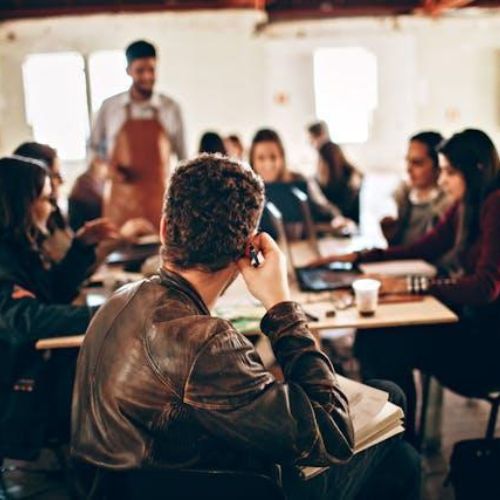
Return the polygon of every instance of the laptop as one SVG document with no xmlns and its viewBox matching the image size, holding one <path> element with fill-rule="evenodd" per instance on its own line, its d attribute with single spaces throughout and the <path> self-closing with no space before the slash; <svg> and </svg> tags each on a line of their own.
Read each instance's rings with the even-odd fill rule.
<svg viewBox="0 0 500 500">
<path fill-rule="evenodd" d="M 320 292 L 344 289 L 350 289 L 353 281 L 359 278 L 360 271 L 356 266 L 351 263 L 334 262 L 323 266 L 314 268 L 304 267 L 296 267 L 294 264 L 294 259 L 291 247 L 286 236 L 282 215 L 276 206 L 269 201 L 266 205 L 266 209 L 268 220 L 272 223 L 278 244 L 282 250 L 287 256 L 289 269 L 289 273 L 296 278 L 300 289 L 309 292 Z M 321 257 L 318 242 L 314 235 L 308 239 L 311 248 L 315 257 Z"/>
</svg>

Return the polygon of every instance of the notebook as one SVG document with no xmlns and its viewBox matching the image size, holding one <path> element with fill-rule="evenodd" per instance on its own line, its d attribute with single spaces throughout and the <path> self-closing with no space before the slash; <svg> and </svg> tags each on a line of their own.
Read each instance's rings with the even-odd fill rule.
<svg viewBox="0 0 500 500">
<path fill-rule="evenodd" d="M 406 276 L 410 275 L 419 276 L 425 276 L 431 278 L 437 275 L 437 271 L 434 266 L 423 260 L 415 259 L 406 259 L 404 260 L 392 260 L 379 262 L 359 264 L 359 267 L 363 273 L 370 274 L 379 274 L 389 276 Z"/>
</svg>

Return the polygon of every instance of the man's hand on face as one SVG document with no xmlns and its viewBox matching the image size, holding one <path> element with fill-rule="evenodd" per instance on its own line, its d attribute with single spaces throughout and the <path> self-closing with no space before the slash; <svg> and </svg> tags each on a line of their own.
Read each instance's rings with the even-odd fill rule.
<svg viewBox="0 0 500 500">
<path fill-rule="evenodd" d="M 252 238 L 251 243 L 255 250 L 262 255 L 261 261 L 258 267 L 253 267 L 249 256 L 245 256 L 238 260 L 237 264 L 240 271 L 251 294 L 262 303 L 267 310 L 281 302 L 290 300 L 290 292 L 287 275 L 287 267 L 286 258 L 279 248 L 275 241 L 266 233 L 260 233 Z"/>
</svg>

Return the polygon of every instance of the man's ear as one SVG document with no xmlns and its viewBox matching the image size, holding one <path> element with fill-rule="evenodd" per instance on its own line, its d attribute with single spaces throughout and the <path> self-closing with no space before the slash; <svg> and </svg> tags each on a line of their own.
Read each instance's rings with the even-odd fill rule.
<svg viewBox="0 0 500 500">
<path fill-rule="evenodd" d="M 131 76 L 130 67 L 130 65 L 127 65 L 126 70 L 127 75 Z"/>
<path fill-rule="evenodd" d="M 165 217 L 162 215 L 160 223 L 160 240 L 162 245 L 164 245 L 166 241 L 166 237 L 167 225 Z"/>
</svg>

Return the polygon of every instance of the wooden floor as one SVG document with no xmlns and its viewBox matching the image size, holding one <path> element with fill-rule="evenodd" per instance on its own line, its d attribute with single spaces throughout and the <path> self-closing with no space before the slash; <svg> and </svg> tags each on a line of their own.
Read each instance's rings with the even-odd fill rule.
<svg viewBox="0 0 500 500">
<path fill-rule="evenodd" d="M 443 483 L 447 473 L 447 464 L 454 442 L 464 439 L 482 437 L 485 430 L 488 416 L 489 406 L 486 402 L 467 400 L 448 391 L 444 392 L 442 449 L 440 453 L 424 457 L 423 500 L 453 500 L 454 496 L 450 488 L 443 487 Z M 36 474 L 15 472 L 6 474 L 7 485 L 12 498 L 19 499 L 28 497 L 39 500 L 66 500 L 70 498 L 65 489 L 62 481 Z M 30 467 L 37 468 L 55 466 L 53 458 L 46 456 L 38 464 L 29 464 Z M 500 435 L 500 423 L 497 427 L 497 435 Z M 0 499 L 4 499 L 0 493 Z"/>
</svg>

